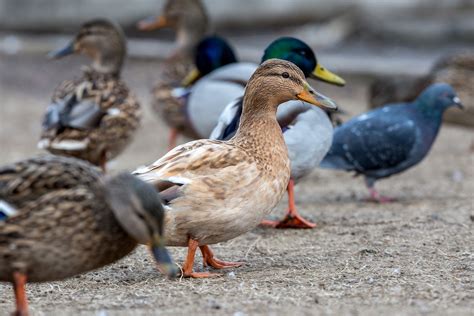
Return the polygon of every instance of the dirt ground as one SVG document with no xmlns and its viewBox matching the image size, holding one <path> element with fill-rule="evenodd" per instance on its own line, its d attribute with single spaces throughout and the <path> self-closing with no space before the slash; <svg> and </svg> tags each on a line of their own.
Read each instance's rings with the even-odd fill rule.
<svg viewBox="0 0 474 316">
<path fill-rule="evenodd" d="M 259 229 L 212 248 L 223 260 L 246 261 L 243 267 L 229 270 L 222 278 L 169 280 L 158 273 L 145 249 L 141 248 L 127 258 L 109 267 L 60 282 L 27 285 L 32 315 L 132 315 L 218 314 L 239 316 L 260 314 L 277 315 L 297 314 L 308 315 L 403 315 L 407 314 L 472 315 L 474 308 L 474 154 L 473 150 L 474 134 L 472 130 L 446 125 L 442 129 L 431 153 L 421 164 L 403 174 L 380 182 L 377 187 L 384 193 L 397 198 L 397 202 L 385 206 L 363 202 L 367 193 L 362 180 L 346 173 L 318 170 L 296 186 L 296 199 L 300 212 L 319 225 L 310 231 Z M 78 72 L 80 60 L 47 61 L 41 56 L 0 56 L 0 164 L 35 155 L 41 117 L 53 89 L 58 82 Z M 143 125 L 131 147 L 109 166 L 113 171 L 128 169 L 153 161 L 165 153 L 166 127 L 156 119 L 149 109 L 149 94 L 158 62 L 136 60 L 127 62 L 124 77 L 141 100 L 146 113 Z M 343 89 L 322 84 L 314 84 L 324 93 L 332 97 L 352 115 L 365 111 L 366 81 L 360 78 L 347 78 L 349 84 Z M 0 284 L 0 316 L 8 315 L 13 307 L 13 295 L 10 284 Z M 170 250 L 178 263 L 182 262 L 186 250 L 174 248 Z M 285 208 L 286 199 L 274 211 L 273 216 L 281 216 Z M 198 259 L 196 268 L 203 269 Z"/>
</svg>

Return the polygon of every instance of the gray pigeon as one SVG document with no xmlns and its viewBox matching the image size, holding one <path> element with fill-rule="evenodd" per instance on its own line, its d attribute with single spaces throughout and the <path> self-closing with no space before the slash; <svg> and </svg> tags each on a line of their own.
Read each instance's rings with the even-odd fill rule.
<svg viewBox="0 0 474 316">
<path fill-rule="evenodd" d="M 437 83 L 429 86 L 411 103 L 390 104 L 383 107 L 360 115 L 343 124 L 335 129 L 332 145 L 328 153 L 321 163 L 321 167 L 351 171 L 364 175 L 372 200 L 380 202 L 388 202 L 392 199 L 380 195 L 374 188 L 375 181 L 404 171 L 420 162 L 428 153 L 439 131 L 444 111 L 453 105 L 462 108 L 460 100 L 451 86 L 444 83 Z"/>
</svg>

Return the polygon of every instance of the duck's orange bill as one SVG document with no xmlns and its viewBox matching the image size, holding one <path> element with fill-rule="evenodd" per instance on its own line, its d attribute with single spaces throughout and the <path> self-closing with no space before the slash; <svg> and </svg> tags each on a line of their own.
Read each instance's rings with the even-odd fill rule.
<svg viewBox="0 0 474 316">
<path fill-rule="evenodd" d="M 317 92 L 306 82 L 305 81 L 303 91 L 296 95 L 298 99 L 320 107 L 325 110 L 329 110 L 333 111 L 337 110 L 337 106 L 336 103 L 329 98 Z"/>
<path fill-rule="evenodd" d="M 169 26 L 169 21 L 163 16 L 151 16 L 138 22 L 137 26 L 139 30 L 146 31 L 150 31 L 161 28 Z"/>
</svg>

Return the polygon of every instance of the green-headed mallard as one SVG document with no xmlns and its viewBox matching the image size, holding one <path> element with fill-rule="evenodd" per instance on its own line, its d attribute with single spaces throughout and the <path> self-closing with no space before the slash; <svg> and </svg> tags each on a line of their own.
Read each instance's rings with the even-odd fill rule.
<svg viewBox="0 0 474 316">
<path fill-rule="evenodd" d="M 168 246 L 188 246 L 188 255 L 183 267 L 183 275 L 189 277 L 208 277 L 214 274 L 193 271 L 195 252 L 200 247 L 205 264 L 217 268 L 238 266 L 241 264 L 222 261 L 215 258 L 208 245 L 225 241 L 236 237 L 256 227 L 279 201 L 284 193 L 290 177 L 290 163 L 287 150 L 280 127 L 276 119 L 276 112 L 279 105 L 290 100 L 301 100 L 323 107 L 335 109 L 336 105 L 328 99 L 318 94 L 306 83 L 304 73 L 292 63 L 277 59 L 270 59 L 259 66 L 248 82 L 243 101 L 243 111 L 238 131 L 230 141 L 209 140 L 205 139 L 190 142 L 175 148 L 151 165 L 139 169 L 134 172 L 139 178 L 154 185 L 165 202 L 165 236 Z"/>
<path fill-rule="evenodd" d="M 25 283 L 58 280 L 98 268 L 116 261 L 130 253 L 136 247 L 138 242 L 150 245 L 154 256 L 162 269 L 172 276 L 176 271 L 162 241 L 163 223 L 163 209 L 160 200 L 153 187 L 127 173 L 121 174 L 104 180 L 99 170 L 88 163 L 74 158 L 55 156 L 44 156 L 23 160 L 0 168 L 0 281 L 13 282 L 17 303 L 17 315 L 27 315 L 28 311 L 25 290 Z"/>
<path fill-rule="evenodd" d="M 170 27 L 174 29 L 176 33 L 176 48 L 172 54 L 162 65 L 157 76 L 158 79 L 153 88 L 153 97 L 152 106 L 155 111 L 166 123 L 171 129 L 169 139 L 169 148 L 175 147 L 177 135 L 182 134 L 195 139 L 198 136 L 193 129 L 188 123 L 186 110 L 184 101 L 180 94 L 176 95 L 176 88 L 181 87 L 183 81 L 192 69 L 194 60 L 193 54 L 195 48 L 198 43 L 206 34 L 208 27 L 208 19 L 206 11 L 200 0 L 167 0 L 164 6 L 161 16 L 148 18 L 138 23 L 138 28 L 147 31 L 166 27 Z"/>
<path fill-rule="evenodd" d="M 87 55 L 93 60 L 92 64 L 84 70 L 81 77 L 61 83 L 55 91 L 43 121 L 43 131 L 38 146 L 55 154 L 71 156 L 86 160 L 105 169 L 106 162 L 120 154 L 130 142 L 139 124 L 141 113 L 140 107 L 135 97 L 120 78 L 120 73 L 126 53 L 126 45 L 124 36 L 119 26 L 109 21 L 102 19 L 97 19 L 84 24 L 74 39 L 65 47 L 49 54 L 52 58 L 58 58 L 75 53 Z"/>
<path fill-rule="evenodd" d="M 333 126 L 326 112 L 305 102 L 291 100 L 281 105 L 277 112 L 277 119 L 282 129 L 285 142 L 287 146 L 291 163 L 291 178 L 288 185 L 288 210 L 286 216 L 281 221 L 264 221 L 263 224 L 279 228 L 312 228 L 316 225 L 306 220 L 299 215 L 294 200 L 294 184 L 308 174 L 319 165 L 331 146 L 333 134 Z M 262 61 L 272 58 L 281 58 L 292 62 L 300 68 L 306 77 L 341 86 L 346 83 L 343 79 L 332 73 L 320 64 L 311 48 L 300 40 L 290 37 L 282 37 L 271 43 L 265 50 Z M 229 95 L 235 96 L 236 85 L 217 78 L 229 78 L 234 73 L 242 73 L 241 69 L 249 68 L 247 63 L 243 64 L 237 63 L 217 70 L 197 83 L 190 97 L 198 98 L 209 108 L 213 107 L 210 96 L 220 92 L 223 96 L 227 90 Z M 242 97 L 228 104 L 222 113 L 210 137 L 212 139 L 230 139 L 236 132 L 242 111 Z M 206 99 L 208 103 L 204 103 Z"/>
</svg>

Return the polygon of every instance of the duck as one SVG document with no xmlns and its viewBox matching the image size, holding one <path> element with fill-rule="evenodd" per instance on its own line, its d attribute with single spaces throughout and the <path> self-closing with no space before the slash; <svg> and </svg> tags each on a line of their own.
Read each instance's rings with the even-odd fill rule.
<svg viewBox="0 0 474 316">
<path fill-rule="evenodd" d="M 234 137 L 227 141 L 203 139 L 192 141 L 176 147 L 152 164 L 136 169 L 132 174 L 154 186 L 165 204 L 165 238 L 167 246 L 187 247 L 187 256 L 182 268 L 182 276 L 187 277 L 201 278 L 219 275 L 211 272 L 196 272 L 193 268 L 195 254 L 198 247 L 203 255 L 204 265 L 218 269 L 241 266 L 242 262 L 227 262 L 216 258 L 209 245 L 229 240 L 247 232 L 256 227 L 281 199 L 290 177 L 290 163 L 287 150 L 280 127 L 276 119 L 277 108 L 282 103 L 294 99 L 306 101 L 314 105 L 330 109 L 337 109 L 336 103 L 313 90 L 306 81 L 303 72 L 293 63 L 277 59 L 270 59 L 261 64 L 249 80 L 244 95 L 242 118 L 238 129 Z"/>
<path fill-rule="evenodd" d="M 206 36 L 209 26 L 209 19 L 205 8 L 200 0 L 167 0 L 163 7 L 161 15 L 146 18 L 138 22 L 137 26 L 139 30 L 148 31 L 169 27 L 175 31 L 176 35 L 176 47 L 171 54 L 164 62 L 158 72 L 157 78 L 152 91 L 152 102 L 151 106 L 160 119 L 164 120 L 170 129 L 168 143 L 170 149 L 176 146 L 177 139 L 180 134 L 190 138 L 195 139 L 199 137 L 188 122 L 187 115 L 185 98 L 180 94 L 175 94 L 182 86 L 184 80 L 192 70 L 194 66 L 194 51 L 199 42 Z"/>
<path fill-rule="evenodd" d="M 127 147 L 132 140 L 140 124 L 142 114 L 140 105 L 135 96 L 120 78 L 121 69 L 126 55 L 126 47 L 125 38 L 119 25 L 106 19 L 94 19 L 83 24 L 74 39 L 64 47 L 50 53 L 48 57 L 56 59 L 75 54 L 86 55 L 92 59 L 92 64 L 88 67 L 83 68 L 82 75 L 71 80 L 64 80 L 55 90 L 50 103 L 43 118 L 41 135 L 38 147 L 46 150 L 53 154 L 69 156 L 85 160 L 106 170 L 106 162 L 116 157 Z"/>
<path fill-rule="evenodd" d="M 405 171 L 421 162 L 428 154 L 437 136 L 441 126 L 444 112 L 452 106 L 462 108 L 461 102 L 454 89 L 446 83 L 436 83 L 427 87 L 413 102 L 392 104 L 367 112 L 353 118 L 335 129 L 333 143 L 328 153 L 321 163 L 321 167 L 326 168 L 354 172 L 358 175 L 363 175 L 370 194 L 369 200 L 381 203 L 387 203 L 395 200 L 393 198 L 381 195 L 375 188 L 375 182 L 379 180 Z"/>
<path fill-rule="evenodd" d="M 24 159 L 0 168 L 0 250 L 0 281 L 13 283 L 16 300 L 16 315 L 28 316 L 28 304 L 25 291 L 26 282 L 42 282 L 65 279 L 113 263 L 131 253 L 139 243 L 148 244 L 160 270 L 170 276 L 176 276 L 177 270 L 164 245 L 163 234 L 164 212 L 160 198 L 153 187 L 128 173 L 120 173 L 112 177 L 104 177 L 100 169 L 85 161 L 70 157 L 49 155 Z"/>
<path fill-rule="evenodd" d="M 474 127 L 474 95 L 472 87 L 474 86 L 474 54 L 471 52 L 460 52 L 441 56 L 433 65 L 427 75 L 411 77 L 405 76 L 384 76 L 375 79 L 370 86 L 369 91 L 369 108 L 375 108 L 383 106 L 390 103 L 411 102 L 427 87 L 432 84 L 438 82 L 444 82 L 450 84 L 456 91 L 464 102 L 465 110 L 461 113 L 458 111 L 448 111 L 444 117 L 445 121 L 469 127 Z"/>
<path fill-rule="evenodd" d="M 282 129 L 285 142 L 288 148 L 291 165 L 291 177 L 287 187 L 288 199 L 288 208 L 285 216 L 280 220 L 266 220 L 262 222 L 263 225 L 277 228 L 290 228 L 297 229 L 314 228 L 316 224 L 302 217 L 298 212 L 295 201 L 294 185 L 316 168 L 327 153 L 332 143 L 333 131 L 332 118 L 329 113 L 306 102 L 291 100 L 281 105 L 277 112 L 277 119 Z M 281 37 L 272 42 L 265 50 L 262 61 L 272 58 L 279 58 L 291 61 L 301 69 L 306 77 L 339 86 L 345 86 L 345 80 L 330 71 L 320 64 L 313 51 L 307 44 L 297 38 L 289 37 Z M 210 139 L 229 139 L 235 134 L 242 111 L 242 97 L 238 97 L 228 104 L 220 116 L 217 124 L 210 135 Z M 224 78 L 234 71 L 230 68 L 237 68 L 241 65 L 231 65 L 226 68 L 219 69 L 211 74 L 217 77 Z M 216 83 L 212 82 L 207 84 L 210 88 L 200 90 L 212 95 L 217 93 L 210 90 L 213 86 L 217 87 L 226 83 Z M 231 84 L 227 84 L 230 90 Z"/>
</svg>

